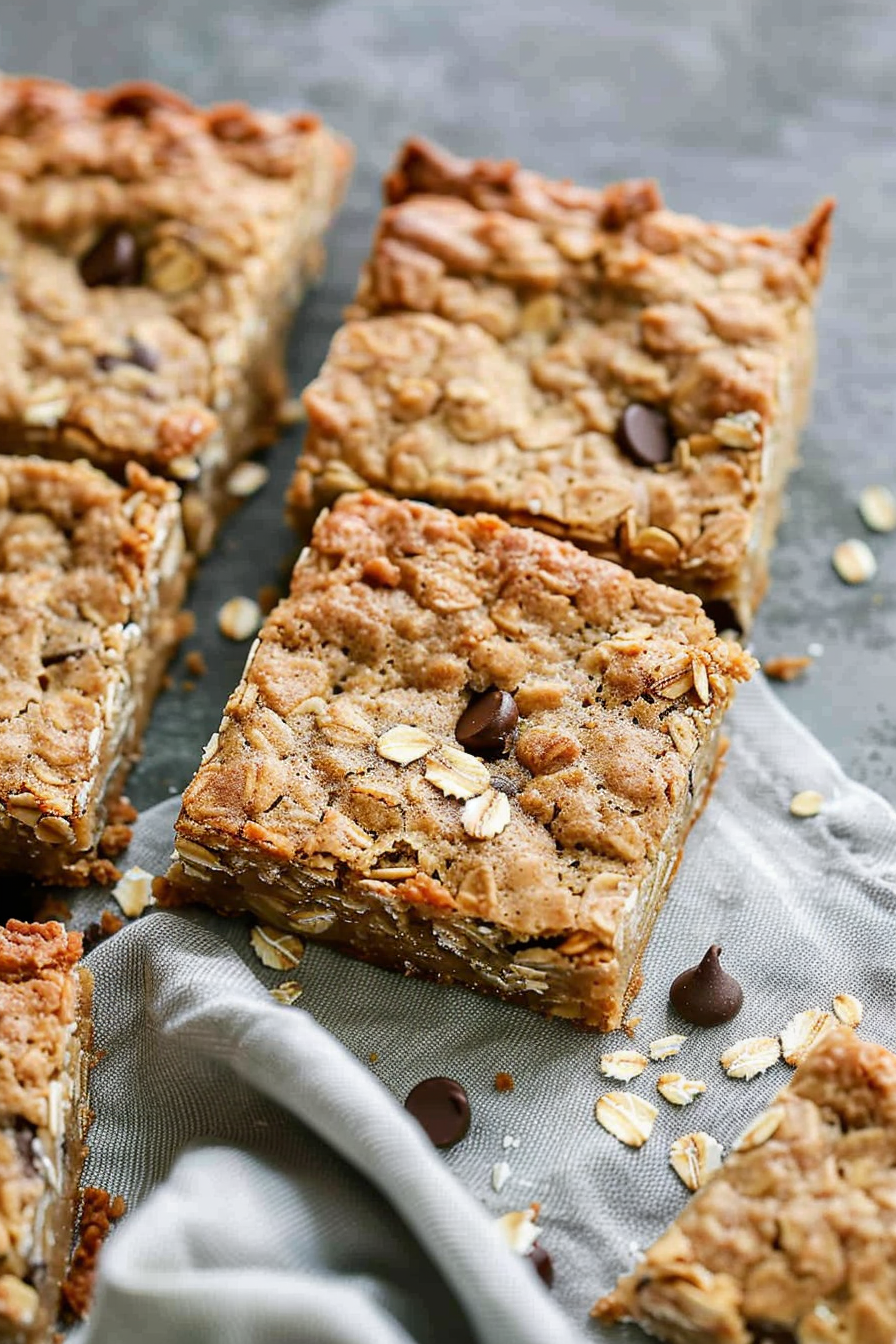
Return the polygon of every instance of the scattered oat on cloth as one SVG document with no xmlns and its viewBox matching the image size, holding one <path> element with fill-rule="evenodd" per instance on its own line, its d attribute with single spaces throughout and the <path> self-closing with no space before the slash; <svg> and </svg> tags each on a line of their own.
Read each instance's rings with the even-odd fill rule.
<svg viewBox="0 0 896 1344">
<path fill-rule="evenodd" d="M 689 1194 L 668 1160 L 672 1141 L 694 1130 L 712 1135 L 725 1150 L 793 1073 L 782 1059 L 751 1080 L 727 1078 L 719 1060 L 728 1047 L 749 1037 L 774 1037 L 799 1012 L 831 1009 L 835 996 L 852 995 L 864 1005 L 860 1034 L 896 1047 L 896 960 L 892 953 L 896 897 L 896 813 L 878 796 L 847 778 L 760 680 L 742 690 L 730 720 L 732 744 L 726 771 L 688 846 L 687 855 L 649 949 L 635 1035 L 592 1035 L 462 991 L 417 982 L 348 960 L 311 943 L 295 971 L 266 970 L 249 944 L 251 922 L 154 909 L 94 951 L 97 1044 L 104 1054 L 93 1075 L 94 1123 L 85 1180 L 126 1195 L 130 1212 L 105 1248 L 93 1320 L 72 1336 L 80 1344 L 280 1344 L 284 1340 L 314 1344 L 536 1344 L 644 1338 L 631 1326 L 605 1332 L 587 1318 L 591 1304 L 679 1212 Z M 744 984 L 745 1004 L 735 1021 L 706 1031 L 682 1023 L 667 1010 L 666 995 L 673 976 L 699 958 L 712 941 L 722 944 L 724 965 Z M 416 1082 L 439 1073 L 459 1079 L 469 1092 L 473 1121 L 467 1138 L 447 1154 L 437 1153 L 399 1105 Z M 675 1072 L 707 1084 L 685 1109 L 670 1103 L 656 1088 L 671 1063 L 653 1059 L 631 1082 L 612 1082 L 600 1073 L 601 1054 L 649 1050 L 650 1043 L 678 1032 L 686 1037 L 673 1061 Z M 595 1102 L 607 1091 L 631 1092 L 659 1108 L 652 1134 L 639 1150 L 623 1145 L 595 1120 Z M 532 1205 L 556 1274 L 548 1295 L 529 1262 L 504 1247 L 492 1220 Z M 160 873 L 167 860 L 176 805 L 171 801 L 142 816 L 126 863 Z M 792 816 L 791 798 L 810 788 L 825 800 L 814 817 Z M 268 993 L 288 975 L 304 990 L 295 1007 L 279 1006 Z M 79 913 L 93 919 L 104 897 L 79 904 Z M 513 1075 L 513 1091 L 495 1090 L 497 1072 Z"/>
</svg>

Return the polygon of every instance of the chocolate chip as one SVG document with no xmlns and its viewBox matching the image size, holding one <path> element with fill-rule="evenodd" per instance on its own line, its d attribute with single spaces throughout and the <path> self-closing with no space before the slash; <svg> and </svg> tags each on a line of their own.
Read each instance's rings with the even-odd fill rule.
<svg viewBox="0 0 896 1344">
<path fill-rule="evenodd" d="M 539 1243 L 535 1242 L 527 1256 L 539 1276 L 549 1289 L 553 1287 L 554 1275 L 553 1264 L 550 1255 Z"/>
<path fill-rule="evenodd" d="M 136 240 L 132 232 L 124 226 L 114 225 L 105 231 L 98 240 L 82 257 L 79 263 L 79 272 L 87 287 L 136 285 L 140 282 L 142 265 Z"/>
<path fill-rule="evenodd" d="M 738 982 L 722 968 L 719 961 L 721 946 L 713 944 L 698 965 L 684 972 L 674 980 L 669 993 L 670 1004 L 679 1015 L 697 1026 L 713 1026 L 729 1021 L 737 1015 L 743 1003 L 743 991 Z"/>
<path fill-rule="evenodd" d="M 717 632 L 732 631 L 737 635 L 743 634 L 742 626 L 732 606 L 726 599 L 712 599 L 703 603 L 705 613 L 716 626 Z"/>
<path fill-rule="evenodd" d="M 405 1101 L 405 1107 L 420 1123 L 436 1147 L 445 1148 L 453 1146 L 466 1136 L 470 1123 L 470 1109 L 467 1094 L 462 1085 L 448 1077 L 434 1077 L 423 1081 L 415 1086 Z"/>
<path fill-rule="evenodd" d="M 150 372 L 155 372 L 159 365 L 159 356 L 157 352 L 135 337 L 129 337 L 129 351 L 128 362 L 137 365 Z"/>
<path fill-rule="evenodd" d="M 673 455 L 674 437 L 670 423 L 664 414 L 651 407 L 638 403 L 632 403 L 626 407 L 619 424 L 617 438 L 620 447 L 640 466 L 652 466 L 669 461 Z"/>
<path fill-rule="evenodd" d="M 492 689 L 474 696 L 456 724 L 456 739 L 463 748 L 481 756 L 501 755 L 509 749 L 519 718 L 519 711 L 513 696 L 505 691 Z"/>
<path fill-rule="evenodd" d="M 133 364 L 153 373 L 158 369 L 159 359 L 158 354 L 149 347 L 135 338 L 129 337 L 129 354 L 120 356 L 108 353 L 102 353 L 96 357 L 96 366 L 104 372 L 108 372 L 124 364 Z"/>
</svg>

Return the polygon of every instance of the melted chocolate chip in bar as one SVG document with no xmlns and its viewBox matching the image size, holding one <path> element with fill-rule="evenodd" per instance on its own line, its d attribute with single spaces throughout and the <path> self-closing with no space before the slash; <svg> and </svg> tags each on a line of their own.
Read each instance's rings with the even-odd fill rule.
<svg viewBox="0 0 896 1344">
<path fill-rule="evenodd" d="M 506 754 L 510 746 L 519 720 L 519 712 L 516 702 L 510 693 L 496 689 L 492 689 L 473 697 L 456 724 L 456 739 L 463 748 L 477 755 L 489 756 Z"/>
<path fill-rule="evenodd" d="M 104 286 L 117 287 L 140 284 L 142 269 L 142 262 L 135 235 L 122 225 L 114 225 L 105 231 L 96 242 L 82 257 L 79 263 L 79 270 L 85 285 L 89 288 Z"/>
<path fill-rule="evenodd" d="M 434 1077 L 422 1081 L 414 1087 L 405 1102 L 406 1109 L 417 1119 L 437 1148 L 451 1148 L 466 1136 L 470 1123 L 470 1108 L 467 1093 L 461 1084 L 447 1077 Z"/>
<path fill-rule="evenodd" d="M 671 460 L 674 447 L 674 436 L 670 423 L 665 415 L 653 408 L 639 403 L 632 403 L 624 410 L 618 429 L 618 443 L 631 459 L 641 466 L 655 466 Z"/>
</svg>

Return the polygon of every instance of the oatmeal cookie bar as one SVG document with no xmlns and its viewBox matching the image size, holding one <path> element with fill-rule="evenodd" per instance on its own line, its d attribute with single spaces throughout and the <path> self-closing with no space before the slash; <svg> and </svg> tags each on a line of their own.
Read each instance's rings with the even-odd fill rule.
<svg viewBox="0 0 896 1344">
<path fill-rule="evenodd" d="M 548 181 L 511 163 L 467 162 L 416 139 L 406 146 L 385 186 L 388 200 L 348 323 L 336 335 L 321 374 L 305 394 L 310 432 L 289 496 L 298 523 L 339 491 L 369 485 L 465 511 L 486 509 L 576 542 L 592 552 L 701 596 L 721 625 L 746 628 L 763 594 L 781 496 L 808 409 L 814 356 L 813 302 L 827 252 L 832 202 L 822 202 L 806 224 L 786 233 L 713 224 L 666 210 L 655 183 L 631 180 L 597 191 Z"/>
<path fill-rule="evenodd" d="M 177 487 L 130 463 L 122 486 L 87 464 L 0 455 L 0 871 L 17 871 L 47 882 L 86 885 L 94 871 L 96 851 L 109 807 L 118 797 L 134 756 L 167 660 L 179 636 L 178 616 L 185 585 L 185 553 Z"/>
<path fill-rule="evenodd" d="M 879 1046 L 859 1039 L 846 1027 L 825 1034 L 766 1113 L 754 1121 L 725 1163 L 639 1263 L 593 1311 L 604 1323 L 633 1318 L 649 1333 L 672 1344 L 887 1344 L 896 1339 L 896 1056 Z"/>
<path fill-rule="evenodd" d="M 199 900 L 223 911 L 251 910 L 267 923 L 323 940 L 366 960 L 443 981 L 463 984 L 602 1029 L 615 1028 L 639 984 L 642 953 L 677 866 L 685 837 L 709 790 L 717 757 L 720 723 L 736 682 L 748 677 L 754 664 L 738 646 L 718 638 L 695 597 L 656 584 L 547 535 L 485 515 L 464 515 L 369 493 L 347 496 L 320 519 L 292 577 L 290 595 L 269 615 L 198 773 L 184 795 L 173 866 L 156 891 L 161 901 Z"/>
<path fill-rule="evenodd" d="M 49 1340 L 56 1320 L 61 1284 L 69 1251 L 87 1128 L 87 1075 L 90 1063 L 92 976 L 80 963 L 82 935 L 67 931 L 60 923 L 27 924 L 14 920 L 0 927 L 0 1340 L 16 1344 L 37 1344 Z"/>
<path fill-rule="evenodd" d="M 88 460 L 119 477 L 130 459 L 184 484 L 184 513 L 191 546 L 203 553 L 228 505 L 227 478 L 235 463 L 274 437 L 285 388 L 283 349 L 287 325 L 307 280 L 322 266 L 321 236 L 340 198 L 350 163 L 348 147 L 310 115 L 267 115 L 237 104 L 200 110 L 170 91 L 145 82 L 89 93 L 41 78 L 3 78 L 0 86 L 0 450 Z"/>
</svg>

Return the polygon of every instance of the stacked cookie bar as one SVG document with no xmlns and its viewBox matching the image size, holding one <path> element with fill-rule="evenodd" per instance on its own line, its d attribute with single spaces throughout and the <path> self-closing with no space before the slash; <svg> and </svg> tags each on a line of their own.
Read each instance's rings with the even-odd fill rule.
<svg viewBox="0 0 896 1344">
<path fill-rule="evenodd" d="M 230 504 L 227 477 L 244 456 L 273 439 L 285 390 L 283 351 L 289 318 L 323 260 L 321 236 L 341 196 L 350 164 L 349 147 L 312 116 L 264 114 L 236 104 L 201 111 L 170 91 L 146 83 L 87 93 L 45 79 L 0 79 L 0 249 L 3 358 L 0 368 L 0 448 L 66 459 L 83 458 L 119 477 L 130 460 L 182 484 L 184 518 L 191 549 L 204 554 Z"/>
<path fill-rule="evenodd" d="M 48 80 L 0 78 L 0 491 L 0 621 L 5 627 L 0 659 L 0 869 L 23 872 L 37 879 L 81 883 L 104 875 L 96 856 L 105 818 L 121 789 L 179 630 L 176 620 L 189 568 L 185 553 L 204 554 L 236 493 L 227 486 L 234 466 L 275 434 L 285 390 L 283 351 L 289 317 L 322 262 L 321 235 L 339 201 L 350 163 L 348 146 L 311 116 L 263 114 L 237 104 L 201 111 L 170 91 L 146 83 L 87 93 Z"/>
</svg>

